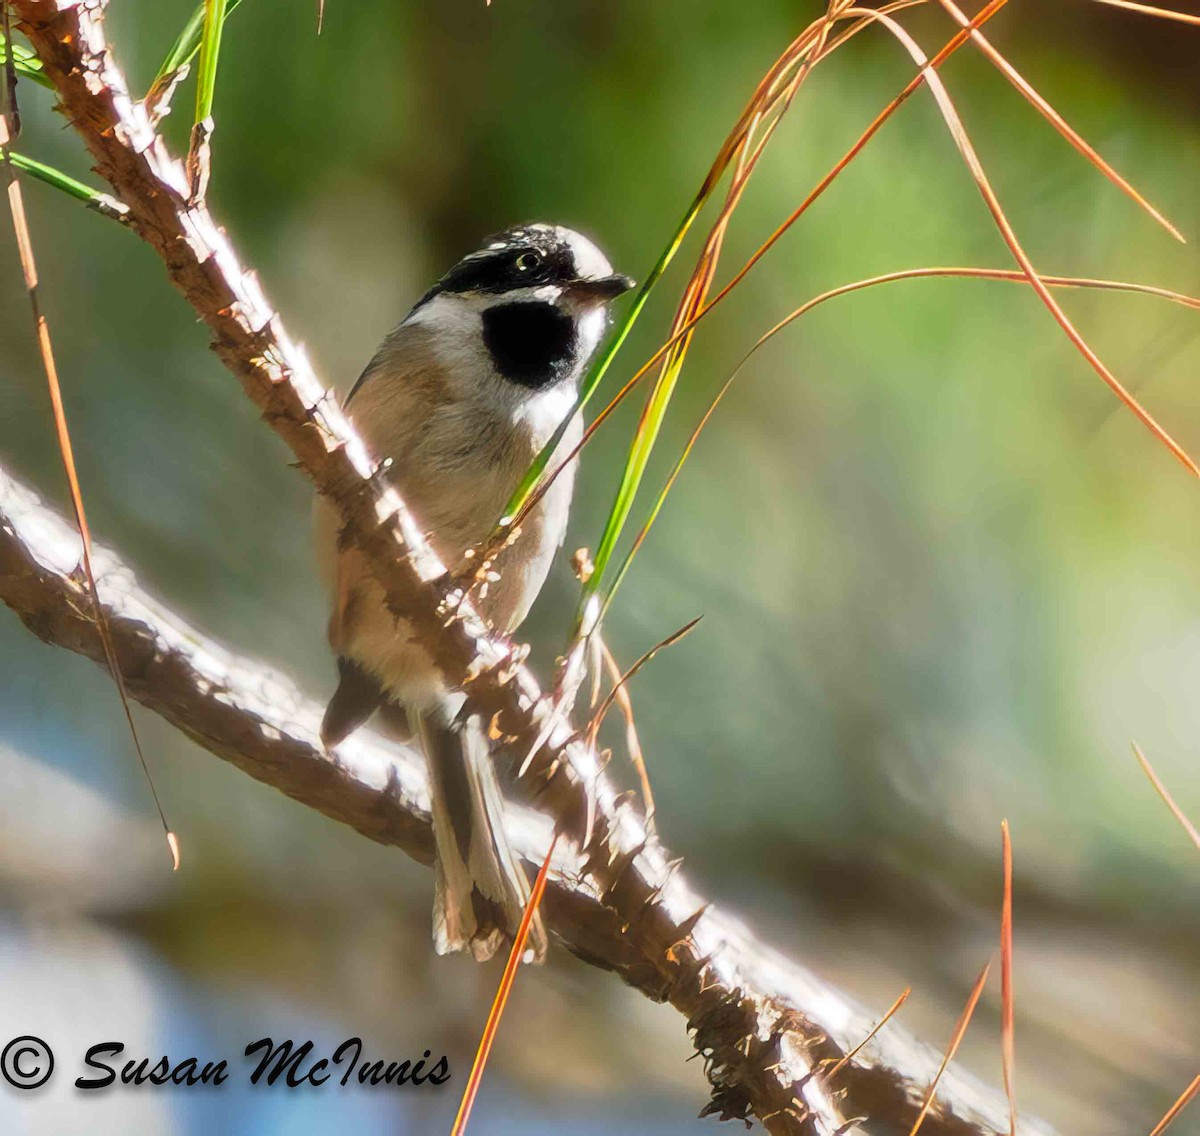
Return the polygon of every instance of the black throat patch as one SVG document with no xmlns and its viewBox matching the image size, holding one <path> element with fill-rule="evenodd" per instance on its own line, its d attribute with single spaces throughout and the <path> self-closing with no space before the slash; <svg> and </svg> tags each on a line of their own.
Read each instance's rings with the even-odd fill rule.
<svg viewBox="0 0 1200 1136">
<path fill-rule="evenodd" d="M 539 389 L 555 384 L 568 374 L 576 360 L 577 338 L 573 319 L 553 304 L 539 301 L 519 301 L 494 305 L 482 313 L 484 341 L 499 372 L 512 381 L 531 389 Z"/>
</svg>

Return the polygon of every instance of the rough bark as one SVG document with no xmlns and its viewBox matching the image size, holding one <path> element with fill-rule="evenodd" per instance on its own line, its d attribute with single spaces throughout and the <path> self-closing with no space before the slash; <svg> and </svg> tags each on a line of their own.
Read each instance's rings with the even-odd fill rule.
<svg viewBox="0 0 1200 1136">
<path fill-rule="evenodd" d="M 713 1086 L 712 1112 L 727 1117 L 757 1116 L 773 1134 L 834 1133 L 853 1117 L 870 1117 L 876 1131 L 906 1130 L 937 1064 L 937 1054 L 890 1028 L 843 1069 L 832 1092 L 819 1075 L 821 1061 L 839 1059 L 869 1031 L 869 1017 L 812 975 L 756 943 L 745 929 L 700 902 L 630 803 L 619 798 L 565 723 L 544 739 L 551 709 L 511 645 L 495 638 L 453 587 L 397 494 L 374 477 L 370 457 L 333 398 L 322 386 L 202 202 L 191 201 L 184 169 L 168 153 L 141 105 L 132 100 L 103 36 L 101 0 L 9 0 L 60 97 L 60 108 L 80 133 L 102 175 L 128 209 L 128 224 L 158 252 L 171 278 L 212 333 L 214 349 L 313 482 L 341 510 L 347 539 L 362 549 L 395 610 L 403 612 L 445 673 L 522 755 L 539 745 L 527 784 L 541 813 L 523 813 L 515 834 L 524 853 L 540 860 L 552 822 L 569 835 L 581 833 L 589 786 L 597 811 L 592 840 L 581 852 L 566 842 L 547 904 L 550 924 L 578 955 L 612 970 L 653 998 L 670 1001 L 687 1017 Z M 317 710 L 284 678 L 262 664 L 230 656 L 140 593 L 127 570 L 110 556 L 101 565 L 102 587 L 127 681 L 134 696 L 214 753 L 314 808 L 428 862 L 430 851 L 423 769 L 416 755 L 357 738 L 330 759 L 316 743 Z M 98 642 L 76 579 L 70 533 L 11 479 L 0 481 L 0 593 L 37 635 L 98 660 Z M 923 1132 L 984 1133 L 1006 1128 L 1007 1110 L 993 1095 L 962 1075 L 947 1075 Z"/>
<path fill-rule="evenodd" d="M 713 1084 L 713 1112 L 730 1118 L 756 1115 L 775 1133 L 834 1133 L 851 1117 L 867 1117 L 870 1132 L 906 1132 L 940 1056 L 893 1025 L 886 1028 L 826 1085 L 819 1071 L 857 1045 L 873 1026 L 872 1016 L 815 975 L 758 943 L 744 926 L 702 902 L 660 845 L 634 830 L 647 844 L 636 857 L 624 856 L 597 880 L 572 846 L 560 844 L 546 898 L 548 924 L 577 956 L 615 973 L 654 1000 L 670 1000 L 686 1017 Z M 425 864 L 433 852 L 424 764 L 420 753 L 361 732 L 329 756 L 316 736 L 322 711 L 285 676 L 262 662 L 231 654 L 144 593 L 119 557 L 98 545 L 94 554 L 98 585 L 129 691 L 140 703 L 169 721 L 201 746 L 252 776 L 378 842 L 396 846 Z M 77 532 L 0 467 L 0 597 L 39 639 L 105 664 L 79 562 L 81 549 Z M 973 1136 L 1007 1130 L 1007 1107 L 997 1094 L 950 1067 L 923 1130 L 933 1136 Z M 510 836 L 531 867 L 541 863 L 550 838 L 551 821 L 532 809 L 514 808 Z M 1022 1122 L 1025 1136 L 1049 1132 L 1035 1123 Z"/>
</svg>

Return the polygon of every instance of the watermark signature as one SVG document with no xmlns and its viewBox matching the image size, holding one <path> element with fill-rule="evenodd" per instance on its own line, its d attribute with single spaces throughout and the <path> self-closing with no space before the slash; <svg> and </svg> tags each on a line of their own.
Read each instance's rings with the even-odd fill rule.
<svg viewBox="0 0 1200 1136">
<path fill-rule="evenodd" d="M 264 1037 L 248 1043 L 234 1069 L 228 1059 L 204 1060 L 198 1057 L 127 1057 L 122 1041 L 96 1042 L 83 1053 L 73 1085 L 81 1090 L 102 1090 L 126 1086 L 217 1087 L 235 1076 L 243 1076 L 250 1085 L 280 1086 L 291 1089 L 307 1086 L 417 1087 L 442 1085 L 452 1077 L 447 1056 L 433 1057 L 427 1049 L 419 1059 L 392 1060 L 365 1055 L 362 1038 L 349 1037 L 327 1056 L 321 1055 L 314 1042 Z M 30 1034 L 10 1039 L 0 1054 L 0 1076 L 15 1089 L 33 1090 L 47 1083 L 55 1072 L 55 1056 L 48 1043 Z"/>
</svg>

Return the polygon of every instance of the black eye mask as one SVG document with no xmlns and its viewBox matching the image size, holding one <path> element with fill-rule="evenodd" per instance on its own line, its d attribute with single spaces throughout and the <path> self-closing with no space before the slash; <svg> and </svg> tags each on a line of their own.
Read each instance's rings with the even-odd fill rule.
<svg viewBox="0 0 1200 1136">
<path fill-rule="evenodd" d="M 498 294 L 520 288 L 571 282 L 577 277 L 577 265 L 570 245 L 542 229 L 518 227 L 492 237 L 479 251 L 466 257 L 452 268 L 423 299 L 421 304 L 442 292 L 451 293 L 474 292 L 488 294 Z"/>
</svg>

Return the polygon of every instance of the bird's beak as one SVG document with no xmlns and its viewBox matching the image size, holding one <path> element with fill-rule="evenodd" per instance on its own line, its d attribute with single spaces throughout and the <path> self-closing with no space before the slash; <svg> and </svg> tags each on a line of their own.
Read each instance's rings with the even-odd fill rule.
<svg viewBox="0 0 1200 1136">
<path fill-rule="evenodd" d="M 607 303 L 635 287 L 636 282 L 625 274 L 614 274 L 592 279 L 578 279 L 567 286 L 567 291 L 581 299 L 588 299 Z"/>
</svg>

